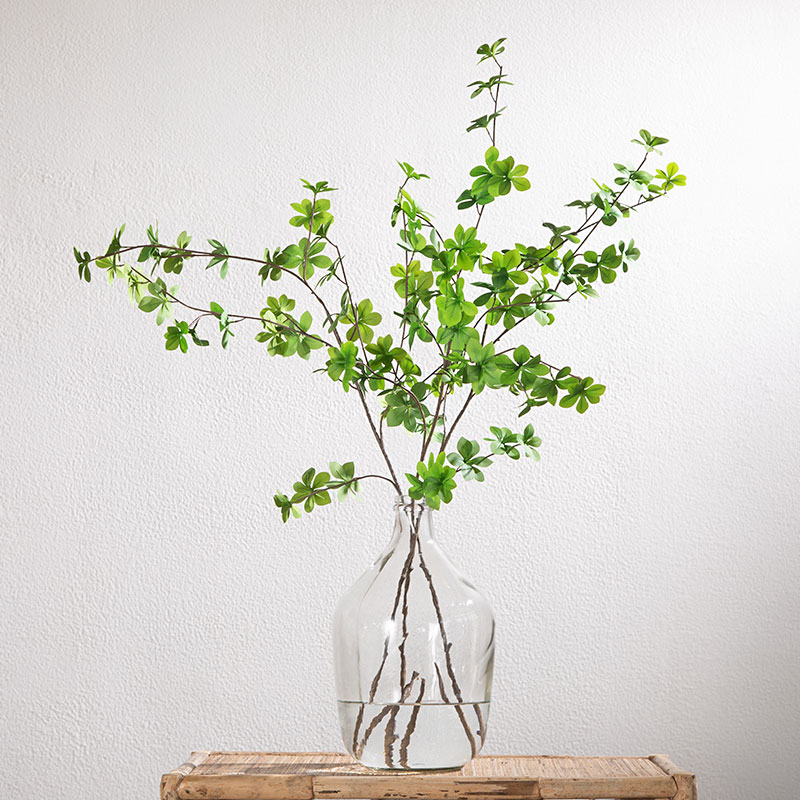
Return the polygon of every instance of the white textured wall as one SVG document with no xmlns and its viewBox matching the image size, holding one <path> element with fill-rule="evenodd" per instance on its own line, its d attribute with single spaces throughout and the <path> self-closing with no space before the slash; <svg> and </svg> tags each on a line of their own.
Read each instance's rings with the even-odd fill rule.
<svg viewBox="0 0 800 800">
<path fill-rule="evenodd" d="M 70 249 L 75 243 L 97 252 L 123 220 L 135 241 L 156 217 L 163 233 L 218 237 L 243 254 L 291 241 L 289 202 L 300 198 L 298 176 L 332 181 L 338 233 L 358 283 L 386 309 L 394 240 L 387 221 L 401 157 L 434 176 L 417 193 L 447 230 L 458 220 L 452 202 L 486 143 L 463 129 L 481 106 L 468 100 L 465 84 L 479 76 L 473 49 L 500 35 L 511 37 L 505 63 L 514 83 L 499 130 L 500 149 L 530 164 L 534 188 L 489 207 L 483 232 L 494 247 L 542 236 L 541 221 L 570 219 L 561 204 L 591 190 L 590 177 L 611 178 L 611 161 L 637 157 L 629 140 L 642 125 L 672 138 L 667 152 L 689 176 L 689 186 L 610 233 L 635 236 L 644 254 L 636 268 L 592 303 L 566 307 L 550 330 L 529 325 L 521 337 L 536 350 L 608 384 L 605 400 L 585 416 L 549 407 L 532 417 L 544 440 L 542 463 L 495 465 L 484 485 L 461 489 L 439 520 L 441 538 L 457 564 L 491 595 L 499 621 L 499 649 L 488 752 L 668 753 L 699 773 L 703 800 L 785 799 L 796 794 L 796 756 L 800 750 L 798 596 L 798 352 L 797 159 L 800 14 L 795 3 L 687 2 L 321 3 L 309 2 L 3 2 L 0 19 L 2 50 L 2 380 L 0 384 L 2 582 L 0 792 L 4 798 L 156 798 L 159 776 L 195 748 L 312 749 L 339 748 L 331 675 L 329 621 L 333 603 L 390 533 L 389 492 L 375 485 L 357 502 L 282 527 L 270 497 L 309 465 L 353 458 L 366 470 L 381 466 L 356 402 L 299 362 L 271 360 L 241 327 L 231 349 L 168 353 L 152 318 L 130 309 L 121 286 L 79 285 Z M 210 274 L 181 275 L 187 296 L 257 311 L 266 295 L 252 271 L 235 267 L 223 286 Z M 489 422 L 514 423 L 512 406 L 497 394 L 475 406 L 464 431 L 478 437 Z M 404 433 L 393 434 L 399 455 L 411 456 Z"/>
</svg>

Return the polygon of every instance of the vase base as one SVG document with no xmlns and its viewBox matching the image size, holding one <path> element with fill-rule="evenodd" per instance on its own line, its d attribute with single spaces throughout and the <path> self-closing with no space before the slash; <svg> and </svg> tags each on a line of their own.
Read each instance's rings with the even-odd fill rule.
<svg viewBox="0 0 800 800">
<path fill-rule="evenodd" d="M 452 770 L 460 768 L 479 752 L 483 743 L 490 703 L 418 703 L 374 704 L 351 701 L 339 701 L 339 714 L 343 739 L 351 755 L 365 767 L 383 770 Z"/>
</svg>

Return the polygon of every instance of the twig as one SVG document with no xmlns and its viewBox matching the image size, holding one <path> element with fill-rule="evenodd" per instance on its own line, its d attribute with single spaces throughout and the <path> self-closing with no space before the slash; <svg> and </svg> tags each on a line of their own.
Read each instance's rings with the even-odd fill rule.
<svg viewBox="0 0 800 800">
<path fill-rule="evenodd" d="M 445 628 L 437 593 L 429 570 L 426 564 L 420 546 L 419 555 L 420 566 L 427 580 L 433 604 L 436 614 L 444 652 L 446 666 L 456 700 L 455 709 L 469 741 L 472 756 L 476 755 L 477 749 L 474 737 L 461 707 L 463 698 L 459 684 L 453 668 L 450 651 L 452 646 L 448 639 Z"/>
<path fill-rule="evenodd" d="M 420 678 L 421 684 L 420 691 L 411 713 L 408 725 L 401 741 L 399 753 L 400 753 L 400 762 L 401 766 L 408 768 L 408 750 L 411 738 L 416 728 L 417 721 L 425 691 L 425 678 Z"/>
<path fill-rule="evenodd" d="M 393 765 L 393 760 L 392 751 L 394 743 L 398 738 L 395 732 L 395 722 L 400 709 L 400 705 L 404 704 L 408 697 L 415 681 L 418 676 L 418 672 L 414 672 L 412 678 L 401 696 L 400 703 L 389 706 L 390 710 L 389 719 L 386 725 L 384 740 L 384 756 L 386 765 L 391 768 Z M 423 682 L 423 691 L 424 689 L 424 680 Z"/>
<path fill-rule="evenodd" d="M 443 452 L 445 449 L 455 429 L 475 395 L 474 391 L 471 389 L 464 404 L 455 419 L 447 435 L 443 439 L 439 452 Z"/>
</svg>

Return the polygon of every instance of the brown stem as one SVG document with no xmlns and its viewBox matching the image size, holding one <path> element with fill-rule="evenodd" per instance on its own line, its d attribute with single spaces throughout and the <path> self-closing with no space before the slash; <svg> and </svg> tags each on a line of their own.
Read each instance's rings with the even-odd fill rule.
<svg viewBox="0 0 800 800">
<path fill-rule="evenodd" d="M 443 646 L 446 666 L 456 700 L 455 708 L 470 744 L 472 756 L 478 753 L 474 737 L 461 707 L 463 697 L 453 666 L 450 652 L 452 645 L 448 639 L 437 594 L 432 577 L 425 562 L 421 546 L 419 552 L 419 563 L 428 583 L 432 601 L 436 614 Z"/>
<path fill-rule="evenodd" d="M 181 300 L 167 290 L 163 290 L 163 294 L 173 302 L 187 309 L 198 312 L 202 315 L 211 315 L 216 317 L 220 316 L 216 312 L 191 305 Z M 238 314 L 233 314 L 229 316 L 234 316 L 238 319 L 246 319 L 259 321 L 263 323 L 265 321 L 262 316 L 257 316 Z M 130 266 L 129 269 L 141 278 L 148 284 L 152 283 L 150 278 L 135 267 Z M 136 280 L 135 283 L 138 286 L 143 285 Z"/>
<path fill-rule="evenodd" d="M 393 706 L 387 705 L 374 717 L 365 731 L 364 736 L 358 747 L 354 752 L 355 758 L 360 758 L 363 752 L 367 742 L 371 734 L 380 723 L 390 712 Z"/>
<path fill-rule="evenodd" d="M 455 704 L 454 706 L 457 714 L 468 739 L 471 751 L 471 757 L 473 757 L 477 754 L 478 750 L 473 733 L 472 732 L 467 721 L 461 704 Z"/>
<path fill-rule="evenodd" d="M 446 666 L 452 685 L 456 699 L 459 703 L 463 703 L 463 697 L 453 667 L 450 652 L 452 645 L 449 641 L 446 631 L 437 592 L 434 585 L 432 577 L 420 548 L 419 555 L 420 566 L 425 576 L 428 583 L 432 601 L 436 615 L 441 636 Z"/>
<path fill-rule="evenodd" d="M 577 246 L 575 252 L 577 255 L 583 245 L 602 221 L 591 222 L 595 212 L 577 229 L 576 233 L 589 229 L 586 234 Z M 474 395 L 471 391 L 466 401 L 445 438 L 443 440 L 440 452 L 444 450 L 455 428 L 472 399 Z M 611 207 L 613 207 L 617 205 L 622 195 L 631 183 L 628 181 L 616 195 Z M 516 328 L 522 320 L 521 319 L 511 327 L 501 332 L 493 342 L 495 344 L 505 335 Z M 547 302 L 569 302 L 576 292 L 563 299 L 551 300 Z M 634 205 L 638 206 L 646 202 L 651 202 L 654 198 L 647 200 L 641 200 Z M 647 153 L 637 168 L 638 171 L 644 164 L 647 158 Z M 556 287 L 555 292 L 560 284 L 560 280 Z M 555 251 L 552 247 L 550 252 Z M 484 316 L 490 312 L 486 311 Z"/>
<path fill-rule="evenodd" d="M 325 320 L 329 323 L 333 320 L 333 316 L 322 298 L 309 283 L 304 276 L 267 260 L 240 256 L 228 255 L 229 259 L 260 264 L 276 268 L 300 281 L 317 301 L 325 313 Z M 357 386 L 357 391 L 374 437 L 377 442 L 390 473 L 393 484 L 398 494 L 402 494 L 401 487 L 381 437 L 373 421 L 362 389 Z M 211 257 L 217 255 L 211 252 L 195 251 L 158 244 L 158 248 L 188 256 Z M 183 302 L 169 292 L 165 292 L 166 296 L 183 307 L 202 313 L 213 313 L 208 310 L 192 306 Z M 115 255 L 135 250 L 139 250 L 152 245 L 137 245 L 121 249 Z M 237 319 L 251 319 L 263 322 L 263 318 L 252 316 L 236 314 Z M 149 283 L 150 278 L 132 266 L 131 270 Z M 333 328 L 333 333 L 336 341 L 341 347 L 342 341 L 337 329 Z"/>
<path fill-rule="evenodd" d="M 387 766 L 392 767 L 392 751 L 396 740 L 395 723 L 400 704 L 404 703 L 418 674 L 415 670 L 409 682 L 404 683 L 406 669 L 405 656 L 405 644 L 408 633 L 407 624 L 407 595 L 415 551 L 419 559 L 419 563 L 427 581 L 440 632 L 447 670 L 455 698 L 453 705 L 468 740 L 472 756 L 476 755 L 478 748 L 462 707 L 463 697 L 454 669 L 450 652 L 453 645 L 448 638 L 437 593 L 432 576 L 426 564 L 418 538 L 418 527 L 423 511 L 422 507 L 415 520 L 413 506 L 411 513 L 412 542 L 399 579 L 391 616 L 394 622 L 402 596 L 403 636 L 400 644 L 401 662 L 401 703 L 385 705 L 371 720 L 359 743 L 358 735 L 363 719 L 363 703 L 357 718 L 353 738 L 353 752 L 359 759 L 371 735 L 385 718 L 389 716 L 384 735 L 384 754 Z M 368 703 L 373 704 L 388 656 L 390 636 L 385 639 L 381 662 L 371 684 Z M 401 764 L 406 767 L 408 745 L 415 729 L 419 711 L 416 705 L 409 723 L 401 744 Z M 438 664 L 434 664 L 444 702 L 450 704 Z M 478 718 L 481 743 L 485 734 L 485 728 L 478 704 L 473 704 Z M 421 703 L 424 693 L 424 688 L 417 703 Z"/>
<path fill-rule="evenodd" d="M 358 385 L 356 389 L 371 430 L 380 450 L 391 476 L 391 478 L 398 495 L 402 494 L 401 486 L 398 480 L 384 443 L 383 438 L 379 433 L 372 418 L 369 408 L 365 398 L 363 389 Z M 309 290 L 322 306 L 325 311 L 328 320 L 332 321 L 333 317 L 322 299 L 303 277 L 303 281 Z M 337 328 L 333 328 L 333 332 L 337 342 L 341 347 L 342 341 Z M 336 249 L 344 275 L 343 259 L 336 245 L 333 245 Z M 352 303 L 352 299 L 348 284 L 347 289 Z"/>
<path fill-rule="evenodd" d="M 477 230 L 480 224 L 484 211 L 486 207 L 485 205 L 480 205 L 478 211 L 477 219 L 474 227 Z"/>
<path fill-rule="evenodd" d="M 484 745 L 486 734 L 486 727 L 481 708 L 479 703 L 474 703 L 473 708 L 476 714 L 478 721 L 479 728 L 478 729 L 478 733 L 482 747 L 483 743 Z"/>
<path fill-rule="evenodd" d="M 471 401 L 475 396 L 474 390 L 470 390 L 467 399 L 456 417 L 446 436 L 443 440 L 440 448 L 440 452 L 444 451 L 455 429 L 462 417 Z"/>
<path fill-rule="evenodd" d="M 267 320 L 260 316 L 247 315 L 230 312 L 229 317 L 236 317 L 230 321 L 233 323 L 248 320 L 259 321 L 266 325 L 310 338 L 318 341 L 327 346 L 332 346 L 331 343 L 298 327 L 290 327 L 278 322 Z M 204 309 L 187 303 L 164 288 L 163 294 L 172 302 L 186 309 L 199 312 L 199 316 L 192 321 L 190 327 L 194 328 L 199 319 L 205 316 L 213 316 L 218 319 L 220 314 L 209 309 Z M 149 277 L 136 268 L 129 265 L 130 271 L 136 274 L 148 284 L 152 282 Z M 143 285 L 137 281 L 137 285 Z"/>
<path fill-rule="evenodd" d="M 392 767 L 392 753 L 393 745 L 398 737 L 395 731 L 396 718 L 399 712 L 400 705 L 392 705 L 391 709 L 384 733 L 384 759 L 387 767 Z"/>
<path fill-rule="evenodd" d="M 415 704 L 412 710 L 408 725 L 401 741 L 400 748 L 400 762 L 401 766 L 408 768 L 408 749 L 411 738 L 416 728 L 417 719 L 420 711 L 420 705 L 424 696 L 425 690 L 425 679 L 421 677 L 421 684 L 420 691 Z"/>
<path fill-rule="evenodd" d="M 322 306 L 326 313 L 327 320 L 331 319 L 331 315 L 322 299 L 304 277 L 297 272 L 268 260 L 230 254 L 225 257 L 232 261 L 240 261 L 269 267 L 291 276 L 302 283 Z M 148 247 L 156 247 L 161 250 L 186 257 L 213 258 L 219 254 L 209 251 L 201 251 L 161 244 L 155 245 L 147 244 L 124 247 L 110 255 L 114 256 Z M 132 267 L 134 271 L 150 283 L 152 279 Z M 90 260 L 91 263 L 107 256 L 98 256 Z"/>
<path fill-rule="evenodd" d="M 366 416 L 374 437 L 384 458 L 386 464 L 389 470 L 393 483 L 398 495 L 402 495 L 402 490 L 387 452 L 382 438 L 379 434 L 373 420 L 364 396 L 363 389 L 359 386 L 355 386 L 362 404 Z"/>
<path fill-rule="evenodd" d="M 500 82 L 503 76 L 503 68 L 495 58 L 494 60 L 499 68 L 498 81 L 495 92 L 494 98 L 494 107 L 493 112 L 496 114 L 499 100 L 500 86 L 501 86 Z M 494 147 L 496 144 L 496 129 L 497 117 L 494 117 L 492 123 L 491 142 Z"/>
<path fill-rule="evenodd" d="M 422 418 L 423 424 L 423 435 L 427 430 L 427 416 L 421 403 L 417 397 L 403 383 L 398 380 L 394 380 L 386 374 L 379 373 L 374 370 L 366 363 L 363 363 L 364 368 L 378 379 L 384 380 L 405 392 L 412 400 L 416 405 Z"/>
<path fill-rule="evenodd" d="M 391 621 L 395 620 L 401 595 L 403 596 L 403 635 L 399 647 L 401 664 L 400 673 L 400 685 L 401 697 L 407 694 L 417 673 L 415 671 L 409 684 L 405 683 L 406 666 L 405 647 L 408 634 L 407 617 L 408 613 L 407 596 L 410 583 L 410 575 L 413 568 L 413 560 L 418 538 L 418 524 L 421 517 L 422 509 L 418 518 L 414 520 L 414 508 L 412 504 L 411 517 L 411 545 L 400 575 L 391 615 Z M 377 671 L 371 683 L 369 697 L 370 705 L 374 701 L 383 671 L 388 658 L 390 635 L 386 635 L 385 639 L 381 661 Z M 368 727 L 360 748 L 362 752 L 369 737 L 375 726 L 385 715 L 382 710 L 372 721 Z M 354 741 L 357 741 L 358 731 L 364 714 L 359 713 L 354 734 Z"/>
<path fill-rule="evenodd" d="M 365 705 L 361 702 L 353 731 L 352 748 L 352 753 L 358 757 L 358 750 L 359 746 L 358 741 L 358 736 L 363 719 L 365 709 Z"/>
<path fill-rule="evenodd" d="M 413 570 L 413 558 L 418 536 L 413 534 L 410 553 L 403 592 L 402 611 L 402 637 L 399 645 L 400 665 L 400 678 L 401 692 L 406 684 L 406 656 L 405 649 L 409 633 L 408 628 L 408 595 L 411 579 L 411 574 Z"/>
<path fill-rule="evenodd" d="M 339 247 L 329 239 L 326 239 L 336 251 L 340 268 L 342 273 L 342 281 L 345 287 L 353 317 L 353 323 L 356 329 L 357 336 L 360 344 L 363 357 L 366 363 L 367 359 L 366 347 L 363 340 L 359 324 L 357 307 L 354 302 L 344 263 L 344 258 L 341 253 Z"/>
<path fill-rule="evenodd" d="M 414 672 L 412 678 L 403 693 L 400 700 L 400 704 L 394 704 L 390 706 L 389 719 L 386 726 L 384 737 L 384 756 L 386 765 L 391 768 L 393 759 L 392 752 L 393 746 L 398 737 L 395 731 L 395 722 L 401 705 L 407 700 L 414 682 L 419 676 L 417 672 Z M 422 682 L 424 692 L 424 679 Z"/>
<path fill-rule="evenodd" d="M 574 255 L 578 254 L 585 243 L 602 221 L 602 217 L 592 224 L 591 220 L 594 218 L 595 211 L 587 219 L 574 233 L 578 233 L 582 232 L 588 228 L 588 231 L 575 248 Z M 515 329 L 526 317 L 518 319 L 511 328 L 507 328 L 497 336 L 493 343 L 497 343 L 500 339 L 510 331 Z M 629 180 L 616 195 L 610 207 L 613 208 L 617 205 L 621 197 L 630 185 Z M 568 302 L 577 292 L 577 290 L 566 298 L 546 301 L 549 302 Z M 636 170 L 637 171 L 642 167 L 647 159 L 646 153 Z M 561 277 L 552 291 L 556 293 L 561 284 Z M 552 246 L 546 255 L 543 258 L 552 253 L 558 248 Z"/>
<path fill-rule="evenodd" d="M 363 753 L 364 749 L 369 738 L 380 723 L 394 708 L 399 708 L 397 704 L 385 705 L 382 710 L 374 717 L 365 731 L 364 736 L 360 743 L 354 747 L 354 754 L 356 758 L 360 758 Z M 405 690 L 401 696 L 401 703 L 405 702 L 413 686 L 414 681 L 419 677 L 417 672 L 415 671 Z M 361 721 L 364 715 L 360 713 L 357 722 Z M 356 740 L 354 737 L 354 744 Z"/>
<path fill-rule="evenodd" d="M 440 391 L 430 428 L 430 430 L 427 435 L 423 435 L 423 442 L 419 460 L 424 461 L 425 456 L 435 433 L 436 425 L 438 420 L 445 391 L 444 385 L 440 383 Z"/>
<path fill-rule="evenodd" d="M 331 483 L 309 493 L 303 496 L 303 500 L 312 497 L 350 485 L 369 478 L 376 478 L 381 479 L 387 482 L 392 483 L 390 479 L 385 476 L 377 474 L 364 475 L 350 479 Z M 303 501 L 297 501 L 298 504 Z"/>
<path fill-rule="evenodd" d="M 578 244 L 573 255 L 577 255 L 583 245 L 596 229 L 602 221 L 602 217 L 592 224 L 592 220 L 600 209 L 595 207 L 590 216 L 589 214 L 583 224 L 572 233 L 576 235 L 589 228 L 588 232 Z M 621 197 L 630 185 L 629 179 L 616 195 L 610 207 L 612 209 L 617 205 Z M 540 260 L 545 258 L 556 251 L 561 244 L 551 247 Z M 635 171 L 640 170 L 646 161 L 649 153 L 645 154 Z M 561 283 L 560 277 L 554 290 L 556 292 Z"/>
<path fill-rule="evenodd" d="M 434 662 L 434 665 L 437 676 L 438 687 L 443 701 L 444 703 L 449 704 L 450 702 L 446 689 L 443 678 L 440 671 L 438 663 Z"/>
<path fill-rule="evenodd" d="M 406 578 L 411 569 L 416 543 L 417 533 L 415 529 L 412 533 L 412 544 L 402 570 L 394 600 L 391 616 L 391 621 L 395 620 Z M 373 702 L 375 697 L 383 670 L 388 657 L 388 647 L 391 636 L 387 634 L 384 643 L 384 649 L 381 662 L 371 684 L 369 696 L 369 703 Z"/>
<path fill-rule="evenodd" d="M 438 421 L 440 417 L 440 411 L 443 415 L 443 404 L 446 400 L 446 395 L 450 387 L 440 380 L 439 387 L 439 395 L 430 430 L 427 437 L 423 436 L 423 443 L 420 457 L 420 461 L 423 461 L 435 434 Z M 450 363 L 448 360 L 452 345 L 452 341 L 447 345 L 447 349 L 443 356 L 442 369 L 447 369 Z"/>
<path fill-rule="evenodd" d="M 469 741 L 473 758 L 476 754 L 477 748 L 474 738 L 460 704 L 453 703 L 454 708 L 465 731 Z M 436 671 L 439 690 L 445 704 L 451 704 L 444 682 L 438 663 L 433 663 Z"/>
</svg>

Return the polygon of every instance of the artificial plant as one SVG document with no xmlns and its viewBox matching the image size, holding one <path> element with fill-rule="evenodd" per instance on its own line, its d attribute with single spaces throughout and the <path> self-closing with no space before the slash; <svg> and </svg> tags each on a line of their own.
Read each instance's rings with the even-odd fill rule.
<svg viewBox="0 0 800 800">
<path fill-rule="evenodd" d="M 308 469 L 293 486 L 293 492 L 273 497 L 284 519 L 330 503 L 333 492 L 343 499 L 369 477 L 389 481 L 396 491 L 436 507 L 450 502 L 460 480 L 484 481 L 484 472 L 496 458 L 537 457 L 541 440 L 530 423 L 518 431 L 490 425 L 482 442 L 453 436 L 471 404 L 486 390 L 509 392 L 519 401 L 519 417 L 546 403 L 583 412 L 601 399 L 606 387 L 566 366 L 555 365 L 524 344 L 509 347 L 507 336 L 529 319 L 541 326 L 553 325 L 559 304 L 598 295 L 594 286 L 611 284 L 641 255 L 633 240 L 614 238 L 590 249 L 586 246 L 597 230 L 606 231 L 644 205 L 664 197 L 686 181 L 674 161 L 650 172 L 644 165 L 668 140 L 643 129 L 633 141 L 644 150 L 635 167 L 616 162 L 612 185 L 596 181 L 589 196 L 566 204 L 582 217 L 575 223 L 544 222 L 545 238 L 492 249 L 480 238 L 481 221 L 489 206 L 512 192 L 529 190 L 528 167 L 497 149 L 497 122 L 505 110 L 499 103 L 501 88 L 510 84 L 500 58 L 505 38 L 478 47 L 479 62 L 492 64 L 494 74 L 469 84 L 472 98 L 489 98 L 489 110 L 466 127 L 490 140 L 482 162 L 470 169 L 471 182 L 455 200 L 467 219 L 452 231 L 441 231 L 408 190 L 411 185 L 429 177 L 405 162 L 398 162 L 403 175 L 391 210 L 391 226 L 397 231 L 400 260 L 389 268 L 399 303 L 388 332 L 377 332 L 384 319 L 371 300 L 358 294 L 345 267 L 345 258 L 331 233 L 334 221 L 327 182 L 301 182 L 308 195 L 292 205 L 290 225 L 302 232 L 299 241 L 265 251 L 262 258 L 233 255 L 219 239 L 208 238 L 208 247 L 192 248 L 190 235 L 183 231 L 173 245 L 163 242 L 155 225 L 147 229 L 147 243 L 122 246 L 123 224 L 101 257 L 74 248 L 79 277 L 90 282 L 92 265 L 125 282 L 133 303 L 165 326 L 165 348 L 186 353 L 189 347 L 208 346 L 206 326 L 218 328 L 222 347 L 227 348 L 239 322 L 252 322 L 269 356 L 327 359 L 318 371 L 358 399 L 385 463 L 386 474 L 358 475 L 353 462 L 330 463 L 328 470 Z M 257 269 L 263 284 L 289 283 L 292 287 L 268 297 L 258 313 L 241 314 L 209 301 L 207 306 L 184 301 L 173 281 L 189 263 L 199 261 L 225 278 L 231 263 Z M 384 429 L 401 426 L 419 439 L 417 467 L 402 478 L 388 449 Z M 292 289 L 300 289 L 316 312 L 299 309 Z"/>
</svg>

